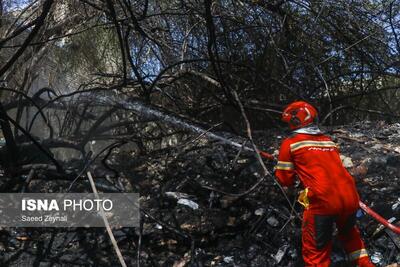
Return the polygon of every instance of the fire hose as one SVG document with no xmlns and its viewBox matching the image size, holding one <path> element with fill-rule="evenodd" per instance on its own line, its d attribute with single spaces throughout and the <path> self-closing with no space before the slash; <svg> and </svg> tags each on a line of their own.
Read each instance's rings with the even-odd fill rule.
<svg viewBox="0 0 400 267">
<path fill-rule="evenodd" d="M 103 102 L 106 104 L 115 104 L 134 111 L 141 115 L 150 119 L 157 118 L 168 124 L 180 127 L 199 134 L 206 137 L 226 144 L 236 148 L 248 151 L 254 151 L 253 149 L 245 145 L 230 139 L 207 130 L 193 122 L 187 119 L 163 110 L 158 107 L 152 106 L 137 99 L 130 99 L 129 101 L 112 99 L 111 97 L 97 97 L 96 102 Z M 394 225 L 374 211 L 364 203 L 360 201 L 359 204 L 361 209 L 377 221 L 395 233 L 400 235 L 400 227 Z M 272 161 L 275 157 L 267 152 L 259 151 L 260 156 L 261 156 Z"/>
<path fill-rule="evenodd" d="M 380 223 L 395 233 L 400 235 L 400 227 L 395 225 L 394 225 L 384 218 L 370 208 L 364 203 L 361 200 L 359 203 L 361 209 L 364 211 Z"/>
<path fill-rule="evenodd" d="M 395 225 L 391 223 L 383 217 L 366 205 L 364 202 L 360 201 L 359 200 L 359 205 L 362 210 L 384 226 L 392 231 L 397 234 L 400 235 L 400 227 Z M 270 159 L 274 159 L 274 156 L 266 152 L 262 151 L 260 151 L 259 154 L 263 157 L 272 160 Z"/>
</svg>

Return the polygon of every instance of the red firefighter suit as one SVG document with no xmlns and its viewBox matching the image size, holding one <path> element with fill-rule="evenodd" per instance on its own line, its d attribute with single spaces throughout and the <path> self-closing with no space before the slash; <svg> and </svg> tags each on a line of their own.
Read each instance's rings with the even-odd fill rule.
<svg viewBox="0 0 400 267">
<path fill-rule="evenodd" d="M 296 133 L 282 142 L 275 173 L 280 183 L 284 186 L 291 186 L 297 176 L 305 189 L 302 195 L 302 203 L 305 207 L 302 226 L 302 253 L 306 266 L 329 266 L 334 224 L 336 224 L 338 231 L 338 238 L 342 243 L 348 255 L 349 260 L 360 266 L 374 266 L 370 261 L 363 242 L 360 237 L 360 233 L 355 225 L 355 214 L 359 206 L 359 199 L 354 180 L 344 167 L 341 161 L 338 149 L 334 142 L 327 136 L 319 132 L 313 134 L 305 133 Z"/>
</svg>

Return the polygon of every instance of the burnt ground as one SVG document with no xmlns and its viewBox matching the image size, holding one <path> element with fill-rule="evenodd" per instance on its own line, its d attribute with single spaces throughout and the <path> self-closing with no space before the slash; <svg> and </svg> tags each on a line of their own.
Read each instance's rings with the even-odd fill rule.
<svg viewBox="0 0 400 267">
<path fill-rule="evenodd" d="M 109 159 L 107 169 L 99 163 L 91 168 L 98 181 L 103 183 L 103 191 L 128 191 L 141 192 L 142 227 L 136 229 L 130 228 L 116 229 L 114 233 L 128 266 L 136 266 L 139 260 L 141 266 L 302 266 L 300 234 L 301 221 L 291 210 L 287 202 L 271 177 L 267 177 L 252 190 L 247 191 L 261 179 L 261 171 L 258 163 L 252 154 L 240 153 L 229 147 L 196 139 L 190 143 L 173 148 L 168 148 L 142 154 L 115 151 Z M 400 218 L 400 184 L 400 123 L 387 125 L 383 122 L 365 122 L 352 125 L 325 129 L 339 145 L 346 166 L 356 179 L 361 199 L 386 218 Z M 0 233 L 0 266 L 119 266 L 118 261 L 104 228 L 84 228 L 1 228 Z M 386 231 L 368 216 L 360 212 L 358 221 L 359 227 L 371 255 L 378 266 L 400 261 L 400 251 Z M 26 192 L 56 192 L 66 190 L 72 181 L 54 179 L 50 181 L 39 177 L 30 182 Z M 277 150 L 284 134 L 277 131 L 253 133 L 259 148 L 271 152 Z M 349 266 L 340 245 L 336 243 L 332 254 L 333 266 Z M 76 192 L 88 191 L 89 187 L 82 177 L 74 188 Z M 297 189 L 288 194 L 291 203 L 295 202 Z M 265 161 L 270 171 L 273 167 L 273 162 Z M 301 216 L 301 207 L 295 204 L 295 210 Z M 76 163 L 68 162 L 72 170 Z M 114 178 L 116 171 L 120 178 Z M 111 179 L 101 179 L 106 176 Z"/>
</svg>

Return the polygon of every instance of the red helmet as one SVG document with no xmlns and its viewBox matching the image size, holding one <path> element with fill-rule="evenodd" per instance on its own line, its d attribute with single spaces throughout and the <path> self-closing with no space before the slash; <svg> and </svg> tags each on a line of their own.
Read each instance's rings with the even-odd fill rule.
<svg viewBox="0 0 400 267">
<path fill-rule="evenodd" d="M 294 130 L 300 128 L 304 127 L 311 124 L 316 121 L 318 114 L 317 110 L 313 106 L 306 102 L 302 101 L 297 101 L 288 105 L 283 112 L 281 120 L 289 124 L 290 129 Z"/>
</svg>

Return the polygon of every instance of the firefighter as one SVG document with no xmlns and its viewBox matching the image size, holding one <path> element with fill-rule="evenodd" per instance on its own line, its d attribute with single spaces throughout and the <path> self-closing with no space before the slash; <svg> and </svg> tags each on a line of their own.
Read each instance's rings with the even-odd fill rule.
<svg viewBox="0 0 400 267">
<path fill-rule="evenodd" d="M 370 260 L 359 232 L 355 224 L 356 212 L 359 207 L 359 198 L 353 178 L 344 167 L 341 161 L 338 148 L 332 140 L 321 132 L 317 125 L 318 115 L 317 110 L 311 105 L 303 101 L 297 101 L 289 105 L 282 114 L 282 120 L 287 123 L 292 131 L 292 135 L 284 140 L 281 145 L 277 164 L 275 168 L 275 174 L 281 185 L 287 187 L 292 185 L 297 176 L 305 190 L 300 192 L 298 201 L 304 206 L 302 229 L 302 255 L 306 266 L 329 266 L 334 226 L 336 225 L 338 232 L 338 237 L 348 255 L 348 259 L 359 267 L 374 266 Z"/>
</svg>

